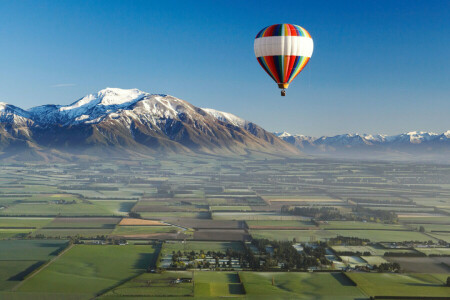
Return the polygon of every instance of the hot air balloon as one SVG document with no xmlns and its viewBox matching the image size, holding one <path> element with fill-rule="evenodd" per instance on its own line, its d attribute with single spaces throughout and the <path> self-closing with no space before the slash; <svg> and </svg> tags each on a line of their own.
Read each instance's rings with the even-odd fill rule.
<svg viewBox="0 0 450 300">
<path fill-rule="evenodd" d="M 313 41 L 310 34 L 303 28 L 297 25 L 289 24 L 275 24 L 267 27 L 261 30 L 257 35 L 254 42 L 254 50 L 258 61 L 261 66 L 278 85 L 281 90 L 281 95 L 285 97 L 285 90 L 293 80 L 305 67 L 313 53 Z"/>
</svg>

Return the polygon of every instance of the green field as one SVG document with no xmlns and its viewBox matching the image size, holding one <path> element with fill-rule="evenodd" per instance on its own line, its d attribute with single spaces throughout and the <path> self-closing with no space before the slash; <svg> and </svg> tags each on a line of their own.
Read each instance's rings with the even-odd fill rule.
<svg viewBox="0 0 450 300">
<path fill-rule="evenodd" d="M 58 216 L 56 215 L 71 216 L 108 215 L 112 215 L 108 210 L 103 207 L 92 204 L 83 203 L 69 204 L 65 204 L 43 203 L 44 204 L 31 203 L 29 204 L 21 203 L 10 206 L 6 209 L 0 211 L 0 215 L 13 215 L 47 216 Z"/>
<path fill-rule="evenodd" d="M 361 256 L 361 258 L 365 260 L 368 264 L 373 265 L 379 265 L 383 263 L 389 263 L 383 257 L 379 256 Z"/>
<path fill-rule="evenodd" d="M 387 224 L 371 222 L 366 222 L 346 221 L 328 221 L 328 222 L 320 224 L 320 228 L 323 229 L 371 229 L 384 230 L 388 229 L 401 230 L 407 230 L 409 229 L 402 225 L 392 224 Z"/>
<path fill-rule="evenodd" d="M 22 260 L 47 260 L 51 258 L 54 254 L 65 248 L 67 244 L 67 240 L 4 240 L 0 242 L 0 256 L 1 260 L 13 260 L 17 261 Z"/>
<path fill-rule="evenodd" d="M 134 245 L 118 246 L 108 245 L 104 246 L 88 245 L 75 245 L 75 246 L 44 269 L 35 276 L 25 281 L 18 291 L 51 296 L 52 293 L 59 293 L 79 295 L 85 298 L 90 298 L 101 293 L 105 292 L 116 285 L 137 275 L 144 272 L 148 267 L 154 265 L 157 256 L 159 251 L 157 246 L 138 246 Z"/>
<path fill-rule="evenodd" d="M 60 240 L 44 240 L 40 241 L 32 240 L 4 240 L 0 242 L 0 291 L 5 291 L 9 290 L 18 284 L 25 276 L 44 263 L 53 257 L 59 252 L 66 247 L 68 241 Z"/>
<path fill-rule="evenodd" d="M 240 272 L 240 277 L 243 283 L 248 298 L 253 299 L 343 299 L 366 299 L 365 295 L 348 279 L 342 273 L 281 273 L 259 272 Z M 272 286 L 272 279 L 274 284 Z"/>
<path fill-rule="evenodd" d="M 425 254 L 428 256 L 431 255 L 441 255 L 450 256 L 450 248 L 416 248 L 414 249 Z"/>
<path fill-rule="evenodd" d="M 31 236 L 35 237 L 38 235 L 42 235 L 46 237 L 61 238 L 65 238 L 73 236 L 78 236 L 86 238 L 99 236 L 111 234 L 114 229 L 104 229 L 100 228 L 96 229 L 76 228 L 62 228 L 58 229 L 54 228 L 50 228 L 48 229 L 40 229 L 34 232 Z"/>
<path fill-rule="evenodd" d="M 261 226 L 280 227 L 315 227 L 315 225 L 313 222 L 305 220 L 248 220 L 246 222 L 250 228 L 253 226 Z"/>
<path fill-rule="evenodd" d="M 33 267 L 39 265 L 44 262 L 29 260 L 0 260 L 0 291 L 9 290 L 18 284 L 23 277 L 34 269 Z"/>
<path fill-rule="evenodd" d="M 353 280 L 364 293 L 370 296 L 413 296 L 418 298 L 428 296 L 445 297 L 449 296 L 449 288 L 444 286 L 447 276 L 446 274 L 391 274 L 361 273 L 347 273 L 347 276 Z"/>
<path fill-rule="evenodd" d="M 250 211 L 252 210 L 250 206 L 242 205 L 244 206 L 210 206 L 210 210 L 213 211 Z"/>
<path fill-rule="evenodd" d="M 34 218 L 14 217 L 0 217 L 0 227 L 21 227 L 40 228 L 46 225 L 52 221 L 52 218 Z"/>
<path fill-rule="evenodd" d="M 186 296 L 194 296 L 194 288 L 193 283 L 173 283 L 173 281 L 179 278 L 192 278 L 192 272 L 188 271 L 171 271 L 169 272 L 164 272 L 159 274 L 149 273 L 144 273 L 128 281 L 105 294 L 104 298 L 108 299 L 115 296 L 149 297 L 163 297 Z"/>
<path fill-rule="evenodd" d="M 240 281 L 239 275 L 235 272 L 207 272 L 197 271 L 194 276 L 195 286 L 195 297 L 229 297 L 241 295 L 246 294 Z"/>
<path fill-rule="evenodd" d="M 114 229 L 116 224 L 120 222 L 121 218 L 94 218 L 96 217 L 88 218 L 79 217 L 75 218 L 56 218 L 51 222 L 47 224 L 44 228 L 46 229 L 53 228 L 81 228 L 79 229 L 87 228 L 110 229 Z"/>
</svg>

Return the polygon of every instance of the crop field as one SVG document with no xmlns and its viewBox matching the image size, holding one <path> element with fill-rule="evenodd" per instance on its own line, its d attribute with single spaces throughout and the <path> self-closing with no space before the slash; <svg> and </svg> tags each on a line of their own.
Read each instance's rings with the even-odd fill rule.
<svg viewBox="0 0 450 300">
<path fill-rule="evenodd" d="M 416 251 L 421 252 L 427 255 L 427 256 L 434 255 L 446 256 L 450 256 L 450 248 L 426 248 L 420 247 L 422 248 L 415 248 Z"/>
<path fill-rule="evenodd" d="M 245 292 L 239 276 L 236 272 L 201 272 L 196 271 L 194 276 L 195 284 L 195 288 L 194 292 L 196 297 L 229 297 L 241 295 L 245 295 Z"/>
<path fill-rule="evenodd" d="M 9 291 L 17 285 L 29 274 L 48 260 L 57 255 L 60 251 L 66 247 L 68 241 L 58 240 L 45 240 L 41 241 L 25 240 L 4 240 L 0 242 L 0 291 Z M 1 293 L 0 294 L 0 298 L 2 298 Z"/>
<path fill-rule="evenodd" d="M 54 294 L 68 294 L 79 295 L 84 298 L 91 297 L 107 291 L 123 281 L 142 273 L 150 266 L 154 265 L 158 254 L 159 248 L 154 246 L 138 246 L 134 245 L 118 246 L 109 245 L 105 246 L 85 245 L 76 245 L 36 275 L 23 283 L 17 291 L 31 293 L 44 296 Z"/>
<path fill-rule="evenodd" d="M 122 219 L 118 218 L 94 218 L 96 217 L 88 218 L 79 217 L 77 218 L 56 218 L 51 222 L 45 225 L 44 229 L 53 228 L 97 228 L 110 229 L 114 229 L 116 224 Z"/>
<path fill-rule="evenodd" d="M 13 229 L 14 228 L 33 228 L 31 229 L 40 228 L 44 226 L 45 226 L 53 220 L 52 218 L 34 218 L 14 217 L 0 217 L 0 228 L 5 228 L 3 229 L 9 228 Z"/>
<path fill-rule="evenodd" d="M 382 257 L 380 256 L 361 256 L 361 258 L 369 264 L 373 266 L 374 265 L 379 265 L 384 263 L 388 263 L 389 262 Z"/>
<path fill-rule="evenodd" d="M 251 211 L 251 207 L 247 205 L 237 206 L 228 206 L 222 205 L 224 206 L 210 206 L 210 210 L 213 211 Z"/>
<path fill-rule="evenodd" d="M 164 233 L 174 233 L 180 230 L 179 229 L 179 228 L 172 226 L 117 226 L 117 227 L 112 233 L 112 234 L 117 235 L 132 235 L 143 234 Z"/>
<path fill-rule="evenodd" d="M 264 272 L 260 273 L 252 272 L 240 272 L 240 277 L 244 286 L 248 298 L 253 299 L 273 299 L 274 297 L 278 299 L 364 299 L 367 297 L 353 284 L 353 282 L 340 273 L 276 273 Z M 333 291 L 331 294 L 329 291 Z"/>
<path fill-rule="evenodd" d="M 320 225 L 321 230 L 322 229 L 334 230 L 341 229 L 347 229 L 351 230 L 351 229 L 378 230 L 409 230 L 404 225 L 392 224 L 388 224 L 369 222 L 346 221 L 327 221 L 326 223 L 322 222 Z"/>
<path fill-rule="evenodd" d="M 357 256 L 340 256 L 340 257 L 345 264 L 353 266 L 362 266 L 366 265 L 366 261 L 361 258 Z"/>
<path fill-rule="evenodd" d="M 312 228 L 317 226 L 313 223 L 309 221 L 304 220 L 287 220 L 283 221 L 275 220 L 258 220 L 254 221 L 250 220 L 248 221 L 246 221 L 246 222 L 250 229 L 283 229 L 308 228 Z"/>
<path fill-rule="evenodd" d="M 364 293 L 370 296 L 412 296 L 417 298 L 434 296 L 437 297 L 448 297 L 448 287 L 444 287 L 444 282 L 447 278 L 447 274 L 386 274 L 364 273 L 347 273 L 346 275 L 353 280 Z"/>
<path fill-rule="evenodd" d="M 166 224 L 159 221 L 149 220 L 140 219 L 130 218 L 124 218 L 120 221 L 119 225 L 122 226 L 165 226 Z"/>
<path fill-rule="evenodd" d="M 405 272 L 416 273 L 439 273 L 450 274 L 450 257 L 388 257 L 387 260 L 391 262 L 395 262 L 399 264 Z"/>
<path fill-rule="evenodd" d="M 296 239 L 296 241 L 301 242 L 307 242 L 321 240 L 325 240 L 337 236 L 337 235 L 330 231 L 322 230 L 248 230 L 253 238 L 265 239 L 283 241 Z"/>
<path fill-rule="evenodd" d="M 303 219 L 305 218 L 294 216 L 287 216 L 272 212 L 213 212 L 211 217 L 215 220 L 294 220 Z"/>
<path fill-rule="evenodd" d="M 111 213 L 103 207 L 94 205 L 95 204 L 79 203 L 80 202 L 73 204 L 66 204 L 44 203 L 41 204 L 37 203 L 22 203 L 13 205 L 3 210 L 0 210 L 0 215 L 23 216 L 23 215 L 38 216 L 57 216 L 61 215 L 68 216 L 84 216 L 111 215 Z"/>
<path fill-rule="evenodd" d="M 107 299 L 115 297 L 191 297 L 194 295 L 194 284 L 191 282 L 174 283 L 174 281 L 180 278 L 187 279 L 192 279 L 193 272 L 189 271 L 172 271 L 168 272 L 164 272 L 160 274 L 144 273 L 130 280 L 106 293 L 102 299 Z"/>
<path fill-rule="evenodd" d="M 253 299 L 367 299 L 369 295 L 393 291 L 393 296 L 422 289 L 437 295 L 447 273 L 450 236 L 450 166 L 437 164 L 364 162 L 260 157 L 231 158 L 205 157 L 182 157 L 170 154 L 170 158 L 140 159 L 41 164 L 31 163 L 4 163 L 0 169 L 0 298 L 34 299 L 75 298 L 136 299 L 142 297 L 213 299 L 221 296 Z M 295 242 L 298 256 L 307 257 L 316 246 L 322 250 L 313 261 L 302 260 L 300 266 L 288 266 L 291 272 L 280 272 L 284 267 L 280 252 L 290 248 L 275 241 Z M 389 273 L 385 270 L 369 270 L 358 266 L 387 264 L 398 261 L 401 273 Z M 331 269 L 325 258 L 333 259 L 336 270 L 349 264 L 344 273 L 314 272 Z M 345 274 L 357 276 L 360 283 L 356 286 Z M 162 262 L 155 268 L 158 254 L 166 255 Z M 216 251 L 209 254 L 213 257 L 204 258 L 200 252 Z M 195 271 L 184 270 L 186 260 Z M 342 255 L 340 263 L 330 248 Z M 167 263 L 178 271 L 165 271 Z M 383 284 L 387 285 L 387 290 L 376 290 Z M 240 253 L 226 254 L 228 248 Z M 178 262 L 171 263 L 173 251 Z M 149 269 L 156 268 L 156 273 L 145 273 Z M 298 268 L 312 272 L 293 272 Z M 255 251 L 248 253 L 244 244 Z M 215 259 L 222 260 L 217 268 Z M 180 276 L 187 281 L 176 281 Z"/>
<path fill-rule="evenodd" d="M 62 249 L 67 246 L 67 240 L 2 240 L 0 243 L 0 254 L 1 260 L 13 260 L 17 261 L 24 260 L 48 260 Z"/>
</svg>

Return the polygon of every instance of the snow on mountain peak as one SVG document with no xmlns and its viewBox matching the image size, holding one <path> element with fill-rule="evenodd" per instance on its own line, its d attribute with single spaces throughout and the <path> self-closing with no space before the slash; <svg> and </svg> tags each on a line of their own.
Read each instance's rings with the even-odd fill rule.
<svg viewBox="0 0 450 300">
<path fill-rule="evenodd" d="M 291 136 L 293 135 L 285 131 L 282 132 L 274 132 L 274 134 L 278 137 L 282 138 Z"/>
<path fill-rule="evenodd" d="M 97 105 L 109 106 L 116 105 L 130 104 L 137 101 L 141 99 L 148 94 L 137 89 L 129 89 L 109 88 L 101 90 L 96 94 L 90 94 L 73 103 L 70 105 L 61 107 L 59 111 L 64 111 L 76 109 L 82 107 L 91 107 Z"/>
<path fill-rule="evenodd" d="M 202 110 L 206 112 L 210 115 L 219 120 L 223 122 L 229 123 L 234 125 L 235 126 L 241 127 L 245 125 L 246 122 L 247 121 L 230 113 L 228 113 L 208 108 L 202 108 Z"/>
</svg>

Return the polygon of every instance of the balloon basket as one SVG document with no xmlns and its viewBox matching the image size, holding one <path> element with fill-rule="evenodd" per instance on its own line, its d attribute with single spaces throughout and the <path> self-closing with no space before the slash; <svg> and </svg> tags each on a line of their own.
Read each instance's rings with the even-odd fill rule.
<svg viewBox="0 0 450 300">
<path fill-rule="evenodd" d="M 286 96 L 286 92 L 285 89 L 282 89 L 281 92 L 281 96 Z"/>
</svg>

